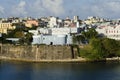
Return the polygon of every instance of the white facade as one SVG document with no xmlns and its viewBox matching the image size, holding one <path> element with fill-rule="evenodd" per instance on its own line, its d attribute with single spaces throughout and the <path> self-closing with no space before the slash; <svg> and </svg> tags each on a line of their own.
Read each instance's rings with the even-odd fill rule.
<svg viewBox="0 0 120 80">
<path fill-rule="evenodd" d="M 32 44 L 40 44 L 53 45 L 65 45 L 72 44 L 72 36 L 68 35 L 44 35 L 40 34 L 42 35 L 37 35 L 33 36 L 33 40 Z"/>
<path fill-rule="evenodd" d="M 117 40 L 120 40 L 120 24 L 119 26 L 107 27 L 106 32 L 106 36 L 109 38 Z"/>
<path fill-rule="evenodd" d="M 79 16 L 74 16 L 74 22 L 78 22 L 79 18 Z"/>
<path fill-rule="evenodd" d="M 50 22 L 49 20 L 48 27 L 54 28 L 52 27 L 57 27 L 57 18 L 55 17 L 50 17 Z"/>
<path fill-rule="evenodd" d="M 49 44 L 56 45 L 67 45 L 72 44 L 72 36 L 69 35 L 72 33 L 78 33 L 78 28 L 39 28 L 35 31 L 33 30 L 28 32 L 34 33 L 33 40 L 32 44 L 42 44 L 51 45 Z"/>
<path fill-rule="evenodd" d="M 29 32 L 35 35 L 38 35 L 40 33 L 36 30 L 29 30 Z"/>
<path fill-rule="evenodd" d="M 101 28 L 97 28 L 96 30 L 99 34 L 103 34 L 108 38 L 118 40 L 120 40 L 120 25 L 116 25 L 118 26 L 105 26 Z"/>
<path fill-rule="evenodd" d="M 72 33 L 78 33 L 78 28 L 39 28 L 38 31 L 43 34 L 47 34 L 58 35 L 66 35 Z"/>
</svg>

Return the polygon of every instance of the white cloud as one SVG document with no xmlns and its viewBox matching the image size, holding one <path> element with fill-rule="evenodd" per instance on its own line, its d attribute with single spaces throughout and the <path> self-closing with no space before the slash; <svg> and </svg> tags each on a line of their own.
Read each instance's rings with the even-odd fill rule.
<svg viewBox="0 0 120 80">
<path fill-rule="evenodd" d="M 108 6 L 111 11 L 116 12 L 120 12 L 120 2 L 110 2 L 105 4 L 107 5 L 105 6 Z"/>
<path fill-rule="evenodd" d="M 110 18 L 115 18 L 120 17 L 119 15 L 120 13 L 120 1 L 118 0 L 106 0 L 102 1 L 104 0 L 101 0 L 97 1 L 92 4 L 86 5 L 82 5 L 80 9 L 82 10 L 81 13 L 82 11 L 82 15 L 87 16 L 85 17 L 93 15 L 91 16 L 98 16 L 103 17 L 107 18 L 105 17 Z"/>
<path fill-rule="evenodd" d="M 2 13 L 4 13 L 4 9 L 1 5 L 0 8 L 0 13 L 4 14 Z"/>
<path fill-rule="evenodd" d="M 10 13 L 14 16 L 26 16 L 27 14 L 27 12 L 25 8 L 26 4 L 26 2 L 24 1 L 20 1 L 20 3 L 12 7 L 12 12 Z"/>
<path fill-rule="evenodd" d="M 41 15 L 54 15 L 58 16 L 64 13 L 63 2 L 63 0 L 36 0 L 31 6 L 31 10 L 36 13 L 36 15 L 40 16 Z"/>
<path fill-rule="evenodd" d="M 87 16 L 96 16 L 111 18 L 119 18 L 120 12 L 120 0 L 20 0 L 16 1 L 10 0 L 12 1 L 6 0 L 5 2 L 9 1 L 7 2 L 9 3 L 6 3 L 2 4 L 2 2 L 0 3 L 2 6 L 0 6 L 0 14 L 3 14 L 3 16 L 17 16 L 19 17 L 24 16 L 22 17 L 27 16 L 37 17 L 46 16 L 53 16 L 64 17 L 68 16 L 73 17 L 75 15 L 81 16 L 79 17 L 82 19 L 87 18 Z M 3 5 L 5 7 L 2 7 Z M 19 1 L 21 2 L 18 2 Z"/>
<path fill-rule="evenodd" d="M 62 4 L 63 2 L 63 0 L 43 0 L 43 5 L 46 5 L 44 7 L 48 10 L 56 15 L 60 15 L 60 14 L 64 13 L 64 9 Z"/>
</svg>

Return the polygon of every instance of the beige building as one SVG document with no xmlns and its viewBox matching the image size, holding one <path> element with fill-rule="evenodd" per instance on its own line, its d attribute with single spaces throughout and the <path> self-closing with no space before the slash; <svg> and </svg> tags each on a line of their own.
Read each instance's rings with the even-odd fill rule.
<svg viewBox="0 0 120 80">
<path fill-rule="evenodd" d="M 15 26 L 12 26 L 12 23 L 0 23 L 0 33 L 3 33 L 7 34 L 7 31 L 10 30 L 14 30 L 15 28 Z"/>
</svg>

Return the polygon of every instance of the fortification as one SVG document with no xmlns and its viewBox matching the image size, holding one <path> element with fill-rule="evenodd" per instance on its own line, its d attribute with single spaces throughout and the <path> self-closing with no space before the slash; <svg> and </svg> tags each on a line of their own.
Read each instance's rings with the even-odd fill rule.
<svg viewBox="0 0 120 80">
<path fill-rule="evenodd" d="M 49 61 L 62 60 L 69 60 L 77 58 L 77 54 L 75 50 L 74 52 L 74 48 L 70 46 L 67 46 L 63 45 L 65 46 L 58 45 L 60 46 L 48 45 L 35 45 L 27 46 L 29 45 L 25 46 L 22 46 L 18 45 L 20 46 L 14 45 L 0 45 L 0 58 L 3 59 L 12 59 L 21 60 L 36 61 L 40 61 L 47 60 L 45 61 L 49 60 L 47 61 L 51 60 Z"/>
</svg>

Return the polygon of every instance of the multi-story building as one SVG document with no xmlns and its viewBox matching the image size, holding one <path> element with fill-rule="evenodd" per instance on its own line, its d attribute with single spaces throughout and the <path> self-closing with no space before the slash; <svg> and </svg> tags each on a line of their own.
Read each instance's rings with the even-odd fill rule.
<svg viewBox="0 0 120 80">
<path fill-rule="evenodd" d="M 80 21 L 79 20 L 79 16 L 74 16 L 74 17 L 73 21 L 76 22 Z"/>
<path fill-rule="evenodd" d="M 94 23 L 101 22 L 102 19 L 98 18 L 100 17 L 95 17 L 91 16 L 93 17 L 88 17 L 88 19 L 87 19 L 83 22 L 89 25 L 93 24 Z"/>
<path fill-rule="evenodd" d="M 39 24 L 37 20 L 28 20 L 25 22 L 25 26 L 30 28 L 34 26 L 38 26 Z"/>
<path fill-rule="evenodd" d="M 104 35 L 108 38 L 118 40 L 120 40 L 120 25 L 116 25 L 112 26 L 101 26 L 95 30 L 100 34 L 103 34 Z"/>
<path fill-rule="evenodd" d="M 7 34 L 8 32 L 8 30 L 14 30 L 16 27 L 11 24 L 13 23 L 0 23 L 0 33 L 3 33 Z"/>
<path fill-rule="evenodd" d="M 50 17 L 50 19 L 48 23 L 48 27 L 53 28 L 54 27 L 58 27 L 57 22 L 58 18 L 54 17 Z"/>
<path fill-rule="evenodd" d="M 70 20 L 68 16 L 64 21 L 64 27 L 70 27 L 72 20 L 71 22 L 71 18 Z"/>
</svg>

